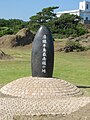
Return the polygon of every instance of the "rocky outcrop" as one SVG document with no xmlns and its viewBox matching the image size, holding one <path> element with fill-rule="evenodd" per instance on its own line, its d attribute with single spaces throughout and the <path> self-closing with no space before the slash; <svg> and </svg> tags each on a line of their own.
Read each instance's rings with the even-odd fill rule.
<svg viewBox="0 0 90 120">
<path fill-rule="evenodd" d="M 29 44 L 32 43 L 34 36 L 32 32 L 29 32 L 31 31 L 27 28 L 24 28 L 20 30 L 16 35 L 16 40 L 14 44 L 13 42 L 13 46 L 24 46 Z"/>
<path fill-rule="evenodd" d="M 0 49 L 0 59 L 12 59 L 12 57 L 11 56 L 7 54 L 3 51 Z"/>
<path fill-rule="evenodd" d="M 31 43 L 32 43 L 34 36 L 34 35 L 28 28 L 24 28 L 22 29 L 15 35 L 7 35 L 0 37 L 0 47 L 10 47 L 23 46 L 27 45 Z"/>
</svg>

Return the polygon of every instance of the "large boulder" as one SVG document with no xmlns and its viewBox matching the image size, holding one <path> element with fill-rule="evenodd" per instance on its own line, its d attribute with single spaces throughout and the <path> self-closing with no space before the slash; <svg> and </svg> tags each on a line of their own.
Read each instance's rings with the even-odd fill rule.
<svg viewBox="0 0 90 120">
<path fill-rule="evenodd" d="M 16 40 L 14 44 L 13 42 L 13 46 L 24 46 L 29 44 L 32 43 L 34 36 L 32 32 L 27 28 L 24 28 L 20 30 L 16 35 Z"/>
<path fill-rule="evenodd" d="M 24 28 L 22 29 L 15 35 L 7 35 L 0 37 L 0 47 L 10 47 L 23 46 L 27 45 L 31 43 L 32 43 L 34 36 L 34 35 L 28 28 Z"/>
</svg>

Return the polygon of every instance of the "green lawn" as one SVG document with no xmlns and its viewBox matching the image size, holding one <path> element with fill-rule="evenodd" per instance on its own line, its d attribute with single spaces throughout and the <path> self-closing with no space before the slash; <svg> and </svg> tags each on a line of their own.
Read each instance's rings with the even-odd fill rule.
<svg viewBox="0 0 90 120">
<path fill-rule="evenodd" d="M 30 52 L 30 50 L 28 49 L 4 49 L 4 52 L 14 57 L 13 58 L 12 60 L 0 60 L 0 82 L 1 84 L 5 84 L 9 82 L 18 78 L 26 76 L 30 76 L 31 74 L 31 68 L 30 70 L 31 66 L 30 62 L 31 64 L 30 60 L 31 61 L 30 55 L 31 57 Z"/>
<path fill-rule="evenodd" d="M 68 81 L 75 84 L 86 85 L 90 85 L 90 52 L 73 53 L 74 52 L 70 53 L 62 53 L 59 52 L 55 54 L 55 59 L 54 76 Z"/>
<path fill-rule="evenodd" d="M 55 77 L 66 80 L 72 83 L 80 85 L 90 85 L 90 50 L 89 52 L 73 53 L 56 52 L 55 53 L 55 58 L 54 69 L 54 73 L 53 77 Z M 31 51 L 30 49 L 22 48 L 19 48 L 15 49 L 3 49 L 5 53 L 9 54 L 15 58 L 12 60 L 0 60 L 0 84 L 5 84 L 11 81 L 21 77 L 27 76 L 31 76 L 31 57 Z"/>
</svg>

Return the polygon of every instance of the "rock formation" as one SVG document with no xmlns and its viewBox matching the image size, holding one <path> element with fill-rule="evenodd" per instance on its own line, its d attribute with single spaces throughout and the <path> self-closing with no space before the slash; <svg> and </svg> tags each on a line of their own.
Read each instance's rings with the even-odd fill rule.
<svg viewBox="0 0 90 120">
<path fill-rule="evenodd" d="M 23 46 L 27 45 L 31 43 L 32 43 L 34 36 L 32 32 L 29 32 L 31 31 L 27 28 L 25 28 L 21 29 L 16 35 L 7 35 L 0 37 L 0 47 L 10 47 Z"/>
<path fill-rule="evenodd" d="M 12 59 L 12 57 L 11 56 L 7 54 L 3 51 L 0 49 L 0 59 Z"/>
</svg>

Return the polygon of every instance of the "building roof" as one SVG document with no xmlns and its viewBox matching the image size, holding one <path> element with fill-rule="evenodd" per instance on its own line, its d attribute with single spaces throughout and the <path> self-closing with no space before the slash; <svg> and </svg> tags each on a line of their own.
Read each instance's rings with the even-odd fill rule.
<svg viewBox="0 0 90 120">
<path fill-rule="evenodd" d="M 70 13 L 75 13 L 81 11 L 78 9 L 76 10 L 71 10 L 58 12 L 56 13 L 59 14 Z"/>
</svg>

